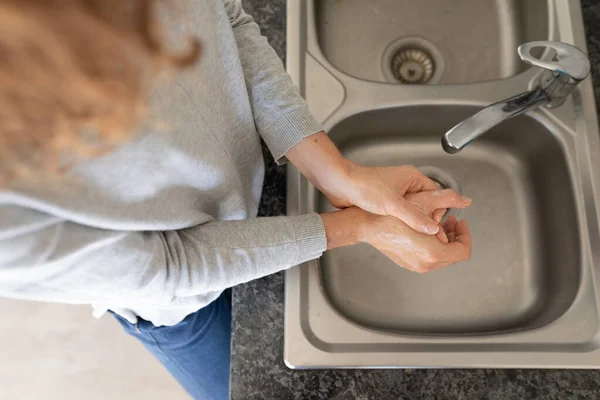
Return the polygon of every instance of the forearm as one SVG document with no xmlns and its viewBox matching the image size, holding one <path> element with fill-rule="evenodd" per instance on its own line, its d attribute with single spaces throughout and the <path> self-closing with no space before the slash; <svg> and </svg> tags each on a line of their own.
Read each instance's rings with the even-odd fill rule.
<svg viewBox="0 0 600 400">
<path fill-rule="evenodd" d="M 323 192 L 335 196 L 337 193 L 331 193 L 331 189 L 344 186 L 344 182 L 348 180 L 350 171 L 354 168 L 353 164 L 343 156 L 335 145 L 329 138 L 325 132 L 322 131 L 305 138 L 289 150 L 286 155 L 289 161 L 316 187 Z"/>
<path fill-rule="evenodd" d="M 236 42 L 250 102 L 252 109 L 257 130 L 269 148 L 273 156 L 278 163 L 282 163 L 286 161 L 284 156 L 290 148 L 306 137 L 322 129 L 321 125 L 316 121 L 309 111 L 306 103 L 284 68 L 283 64 L 265 37 L 261 36 L 259 27 L 243 9 L 241 0 L 223 0 L 226 11 L 229 16 Z"/>
<path fill-rule="evenodd" d="M 182 230 L 146 232 L 111 231 L 77 224 L 37 212 L 17 207 L 0 207 L 0 229 L 4 234 L 0 241 L 0 295 L 39 300 L 74 303 L 167 305 L 179 297 L 186 297 L 219 290 L 270 274 L 320 256 L 327 246 L 322 219 L 316 214 L 288 217 L 277 217 L 235 221 L 215 221 Z M 11 221 L 23 221 L 23 226 L 4 224 Z"/>
<path fill-rule="evenodd" d="M 185 269 L 184 276 L 182 288 L 189 281 L 203 286 L 202 291 L 212 291 L 219 290 L 268 275 L 307 261 L 319 257 L 326 248 L 326 239 L 322 220 L 316 213 L 298 216 L 258 218 L 249 220 L 231 221 L 220 221 L 206 224 L 198 228 L 192 228 L 178 232 L 178 236 L 181 240 L 181 250 L 185 251 L 186 257 L 196 260 L 195 264 L 204 267 L 201 269 L 194 267 Z M 189 295 L 180 291 L 177 295 Z M 190 289 L 195 289 L 193 284 Z"/>
</svg>

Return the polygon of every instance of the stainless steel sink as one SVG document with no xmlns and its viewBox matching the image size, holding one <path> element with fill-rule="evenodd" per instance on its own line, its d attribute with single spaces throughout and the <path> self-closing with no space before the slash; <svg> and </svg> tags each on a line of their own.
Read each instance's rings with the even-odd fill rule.
<svg viewBox="0 0 600 400">
<path fill-rule="evenodd" d="M 334 1 L 290 0 L 288 4 L 288 69 L 315 115 L 322 121 L 332 139 L 349 159 L 365 165 L 414 164 L 441 184 L 473 197 L 473 205 L 459 215 L 469 221 L 473 237 L 473 256 L 471 261 L 420 276 L 396 266 L 369 246 L 361 245 L 329 251 L 321 259 L 293 268 L 286 273 L 285 361 L 292 368 L 379 367 L 600 367 L 599 317 L 600 281 L 596 279 L 600 256 L 599 206 L 600 142 L 591 82 L 589 77 L 561 107 L 536 110 L 498 126 L 456 155 L 448 155 L 441 149 L 440 138 L 446 131 L 486 105 L 524 91 L 536 85 L 540 72 L 519 63 L 515 47 L 527 40 L 556 40 L 586 49 L 579 2 L 564 0 L 537 1 L 464 0 L 442 1 Z M 288 168 L 288 214 L 333 210 L 326 200 L 294 168 Z M 389 49 L 399 43 L 415 50 L 399 75 L 382 72 Z M 425 54 L 444 69 L 431 73 L 418 59 Z M 400 84 L 411 78 L 411 73 L 431 78 L 424 84 Z"/>
</svg>

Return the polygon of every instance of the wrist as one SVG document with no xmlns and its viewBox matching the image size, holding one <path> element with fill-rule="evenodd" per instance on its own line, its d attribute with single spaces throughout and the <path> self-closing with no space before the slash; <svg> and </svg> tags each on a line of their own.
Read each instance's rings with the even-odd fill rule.
<svg viewBox="0 0 600 400">
<path fill-rule="evenodd" d="M 337 171 L 337 175 L 336 173 L 337 178 L 344 186 L 351 185 L 353 180 L 353 176 L 356 170 L 362 167 L 361 166 L 353 162 L 342 156 L 342 158 L 338 162 Z"/>
<path fill-rule="evenodd" d="M 368 222 L 368 214 L 362 210 L 354 207 L 343 210 L 319 215 L 323 220 L 325 232 L 327 240 L 327 249 L 332 249 L 338 247 L 348 246 L 356 244 L 365 236 L 363 232 Z"/>
<path fill-rule="evenodd" d="M 311 178 L 310 181 L 322 192 L 328 196 L 344 196 L 345 191 L 351 183 L 352 177 L 352 173 L 357 166 L 352 162 L 346 158 L 336 149 L 332 149 L 323 162 L 314 164 L 314 171 L 310 174 Z"/>
<path fill-rule="evenodd" d="M 322 131 L 305 138 L 289 150 L 286 156 L 292 163 L 311 183 L 328 196 L 341 196 L 344 188 L 350 178 L 351 172 L 354 168 L 354 164 L 343 156 L 324 131 Z"/>
</svg>

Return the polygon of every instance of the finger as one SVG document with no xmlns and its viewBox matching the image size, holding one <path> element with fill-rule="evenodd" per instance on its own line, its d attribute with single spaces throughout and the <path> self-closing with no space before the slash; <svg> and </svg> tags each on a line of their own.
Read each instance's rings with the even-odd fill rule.
<svg viewBox="0 0 600 400">
<path fill-rule="evenodd" d="M 430 204 L 436 209 L 449 208 L 465 208 L 469 206 L 473 201 L 469 198 L 462 196 L 458 193 L 452 189 L 441 189 L 436 191 L 427 192 L 428 197 L 431 196 Z"/>
<path fill-rule="evenodd" d="M 443 228 L 442 229 L 440 225 L 440 229 L 436 235 L 435 235 L 441 243 L 445 244 L 449 243 L 449 238 L 446 234 Z"/>
<path fill-rule="evenodd" d="M 456 263 L 462 261 L 468 260 L 471 256 L 471 237 L 466 221 L 461 221 L 456 224 L 456 236 L 454 242 L 450 242 L 446 247 L 447 260 L 452 263 Z"/>
<path fill-rule="evenodd" d="M 393 216 L 401 220 L 417 232 L 432 235 L 437 234 L 440 229 L 439 225 L 435 220 L 431 218 L 422 210 L 413 203 L 410 202 L 401 197 L 398 197 L 390 213 Z"/>
<path fill-rule="evenodd" d="M 442 227 L 446 233 L 446 234 L 453 233 L 454 233 L 456 228 L 457 220 L 455 216 L 450 216 L 447 220 L 442 223 Z"/>
<path fill-rule="evenodd" d="M 447 238 L 449 243 L 450 243 L 455 241 L 456 235 L 454 232 L 451 232 L 447 234 Z"/>
<path fill-rule="evenodd" d="M 470 253 L 471 247 L 471 235 L 466 221 L 464 220 L 463 220 L 458 223 L 457 223 L 455 231 L 457 236 L 456 235 L 456 240 L 464 245 L 468 248 Z"/>
</svg>

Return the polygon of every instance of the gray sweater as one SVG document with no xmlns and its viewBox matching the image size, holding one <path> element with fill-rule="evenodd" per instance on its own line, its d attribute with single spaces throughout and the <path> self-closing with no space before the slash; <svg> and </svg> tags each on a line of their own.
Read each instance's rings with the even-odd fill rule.
<svg viewBox="0 0 600 400">
<path fill-rule="evenodd" d="M 0 296 L 24 299 L 93 305 L 96 317 L 110 309 L 134 323 L 138 316 L 157 325 L 172 325 L 211 302 L 226 288 L 267 275 L 320 256 L 327 246 L 321 218 L 315 214 L 288 217 L 256 218 L 264 173 L 259 134 L 265 140 L 276 160 L 282 161 L 287 150 L 303 138 L 320 130 L 284 69 L 281 62 L 250 16 L 244 13 L 239 0 L 188 0 L 178 22 L 168 29 L 180 37 L 192 34 L 202 39 L 204 51 L 198 64 L 158 84 L 152 96 L 153 124 L 145 124 L 134 141 L 110 153 L 77 165 L 66 176 L 46 179 L 44 183 L 18 182 L 0 191 Z"/>
</svg>

